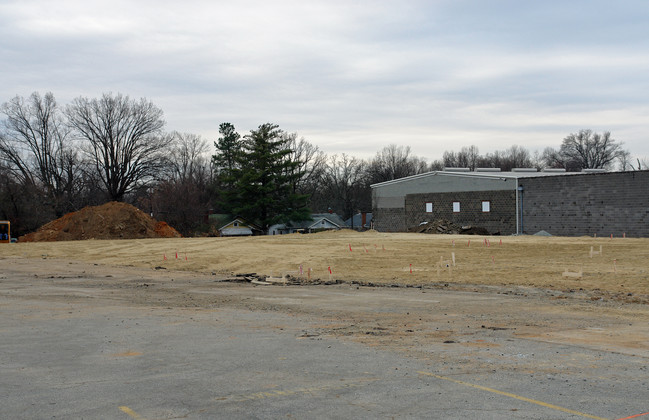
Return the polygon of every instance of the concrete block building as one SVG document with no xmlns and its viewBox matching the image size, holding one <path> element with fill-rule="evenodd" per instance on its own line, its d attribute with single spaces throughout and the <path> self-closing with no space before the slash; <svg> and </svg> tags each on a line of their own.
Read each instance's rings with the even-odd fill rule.
<svg viewBox="0 0 649 420">
<path fill-rule="evenodd" d="M 504 173 L 492 168 L 472 171 L 466 169 L 450 168 L 443 171 L 435 171 L 372 185 L 372 210 L 375 230 L 390 232 L 406 231 L 424 222 L 446 219 L 456 224 L 482 227 L 494 234 L 532 234 L 543 230 L 553 235 L 568 236 L 596 235 L 601 236 L 622 236 L 649 237 L 649 171 L 617 172 L 587 171 L 579 173 L 570 173 L 554 170 L 538 172 L 534 169 L 523 168 Z"/>
</svg>

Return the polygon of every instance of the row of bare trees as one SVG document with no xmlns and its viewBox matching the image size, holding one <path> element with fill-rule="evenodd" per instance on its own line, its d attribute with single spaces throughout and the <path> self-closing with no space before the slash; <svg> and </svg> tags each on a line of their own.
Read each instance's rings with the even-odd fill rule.
<svg viewBox="0 0 649 420">
<path fill-rule="evenodd" d="M 237 188 L 242 188 L 241 177 L 252 175 L 243 171 L 246 160 L 254 157 L 290 184 L 292 197 L 306 197 L 305 206 L 314 212 L 334 211 L 347 219 L 358 211 L 371 211 L 371 184 L 387 181 L 446 167 L 498 167 L 505 171 L 515 167 L 563 167 L 570 171 L 597 167 L 610 169 L 617 162 L 622 170 L 645 169 L 641 161 L 634 165 L 628 152 L 607 132 L 600 134 L 585 130 L 567 136 L 559 148 L 532 154 L 520 145 L 481 155 L 476 146 L 465 147 L 458 151 L 444 151 L 442 159 L 428 163 L 424 158 L 413 155 L 409 146 L 391 144 L 379 150 L 372 159 L 362 159 L 345 154 L 327 155 L 316 146 L 294 133 L 286 133 L 273 124 L 265 124 L 242 137 L 229 122 L 220 125 L 220 138 L 213 142 L 217 152 L 212 156 L 210 142 L 195 134 L 164 131 L 163 111 L 146 99 L 134 100 L 120 94 L 106 94 L 94 99 L 79 97 L 63 108 L 58 105 L 53 95 L 35 93 L 26 99 L 18 96 L 3 104 L 0 110 L 3 117 L 0 128 L 0 218 L 12 220 L 15 233 L 26 233 L 48 221 L 87 205 L 95 205 L 110 201 L 128 201 L 166 221 L 186 235 L 205 229 L 207 212 L 226 212 L 234 210 L 227 202 L 234 201 Z M 273 156 L 280 162 L 266 162 L 264 148 L 274 143 L 278 148 Z M 243 158 L 234 151 L 242 145 L 249 148 L 249 155 Z"/>
<path fill-rule="evenodd" d="M 27 99 L 17 96 L 2 105 L 0 111 L 4 116 L 0 133 L 0 167 L 3 183 L 0 193 L 2 200 L 1 216 L 15 222 L 17 232 L 30 230 L 42 223 L 88 204 L 96 204 L 111 200 L 121 200 L 157 179 L 167 166 L 167 150 L 173 138 L 163 132 L 164 122 L 162 110 L 144 99 L 136 101 L 122 95 L 105 94 L 99 99 L 78 98 L 66 107 L 60 107 L 51 93 L 44 94 L 34 93 Z"/>
</svg>

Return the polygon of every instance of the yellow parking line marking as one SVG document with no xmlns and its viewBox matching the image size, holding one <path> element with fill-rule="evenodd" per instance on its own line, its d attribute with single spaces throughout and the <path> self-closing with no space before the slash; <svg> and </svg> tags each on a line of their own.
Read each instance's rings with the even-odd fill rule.
<svg viewBox="0 0 649 420">
<path fill-rule="evenodd" d="M 128 407 L 126 406 L 120 406 L 119 409 L 123 412 L 130 416 L 132 418 L 138 420 L 144 420 L 144 418 L 138 414 Z"/>
<path fill-rule="evenodd" d="M 603 418 L 591 415 L 562 407 L 536 400 L 528 398 L 507 392 L 501 391 L 491 388 L 454 379 L 426 372 L 420 371 L 417 373 L 424 375 L 433 377 L 447 381 L 482 390 L 505 396 L 527 402 L 545 407 L 583 417 L 599 420 L 608 420 Z"/>
</svg>

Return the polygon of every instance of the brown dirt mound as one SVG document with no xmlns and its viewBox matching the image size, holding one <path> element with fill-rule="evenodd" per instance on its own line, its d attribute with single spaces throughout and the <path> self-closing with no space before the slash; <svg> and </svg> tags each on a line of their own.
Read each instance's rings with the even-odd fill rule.
<svg viewBox="0 0 649 420">
<path fill-rule="evenodd" d="M 64 241 L 94 239 L 128 239 L 151 238 L 168 238 L 181 237 L 180 233 L 166 223 L 157 221 L 132 205 L 119 202 L 110 202 L 103 205 L 86 207 L 76 212 L 69 213 L 58 219 L 44 225 L 35 232 L 19 237 L 19 242 L 33 242 Z"/>
</svg>

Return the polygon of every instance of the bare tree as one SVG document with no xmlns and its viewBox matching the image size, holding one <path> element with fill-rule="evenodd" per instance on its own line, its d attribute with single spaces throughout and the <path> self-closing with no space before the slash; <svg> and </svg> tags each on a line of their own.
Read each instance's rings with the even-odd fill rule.
<svg viewBox="0 0 649 420">
<path fill-rule="evenodd" d="M 566 168 L 567 162 L 562 154 L 556 149 L 551 147 L 547 147 L 543 150 L 541 158 L 545 167 L 557 169 L 560 168 Z"/>
<path fill-rule="evenodd" d="M 53 94 L 48 92 L 43 96 L 36 92 L 27 99 L 17 96 L 2 105 L 1 111 L 6 117 L 4 124 L 4 135 L 0 136 L 0 156 L 17 180 L 24 185 L 28 184 L 44 190 L 45 196 L 58 216 L 74 208 L 73 202 L 78 192 L 80 173 L 80 164 L 75 150 L 69 144 L 68 130 L 65 125 Z"/>
<path fill-rule="evenodd" d="M 294 178 L 295 180 L 293 187 L 295 193 L 312 195 L 319 186 L 319 184 L 323 177 L 326 164 L 326 155 L 317 147 L 303 138 L 298 139 L 297 133 L 283 133 L 283 137 L 287 140 L 286 146 L 292 151 L 287 155 L 287 159 L 297 164 L 293 167 L 288 168 L 301 176 Z"/>
<path fill-rule="evenodd" d="M 369 180 L 370 183 L 377 183 L 387 181 L 421 173 L 427 172 L 428 168 L 425 159 L 410 155 L 412 154 L 409 146 L 398 146 L 394 144 L 390 144 L 379 151 L 369 164 L 368 170 Z"/>
<path fill-rule="evenodd" d="M 540 171 L 541 170 L 545 168 L 545 162 L 542 154 L 539 150 L 535 150 L 530 158 L 531 160 L 531 167 L 535 168 Z"/>
<path fill-rule="evenodd" d="M 633 170 L 634 165 L 633 164 L 631 155 L 630 151 L 626 150 L 623 150 L 618 157 L 619 167 L 620 170 L 623 171 Z"/>
<path fill-rule="evenodd" d="M 513 168 L 520 168 L 533 167 L 533 163 L 532 158 L 529 151 L 523 147 L 518 145 L 514 145 L 506 150 L 508 166 L 501 169 L 509 171 Z"/>
<path fill-rule="evenodd" d="M 465 165 L 474 171 L 478 164 L 478 160 L 480 157 L 479 151 L 477 146 L 471 145 L 472 146 L 462 148 L 460 154 L 466 157 L 467 165 Z"/>
<path fill-rule="evenodd" d="M 633 163 L 629 152 L 625 151 L 624 156 L 620 160 L 620 171 L 632 171 L 649 170 L 649 160 L 645 159 L 636 158 L 635 163 Z"/>
<path fill-rule="evenodd" d="M 359 209 L 366 209 L 371 207 L 371 201 L 369 193 L 369 189 L 366 177 L 366 164 L 363 160 L 343 154 L 341 156 L 333 155 L 329 159 L 325 175 L 325 186 L 324 191 L 329 203 L 329 207 L 338 211 L 341 211 L 344 218 L 350 217 Z"/>
<path fill-rule="evenodd" d="M 171 133 L 172 141 L 168 161 L 173 172 L 172 178 L 182 181 L 189 181 L 206 183 L 208 181 L 209 169 L 209 160 L 207 153 L 209 148 L 207 142 L 199 135 L 188 133 L 180 133 L 175 131 Z"/>
<path fill-rule="evenodd" d="M 99 99 L 76 98 L 66 111 L 71 126 L 79 137 L 87 141 L 86 152 L 110 200 L 123 201 L 125 195 L 137 187 L 154 179 L 161 167 L 169 145 L 172 140 L 170 136 L 163 135 L 162 130 L 165 124 L 162 110 L 143 98 L 138 101 L 130 100 L 128 96 L 105 94 Z"/>
<path fill-rule="evenodd" d="M 622 148 L 622 144 L 613 139 L 610 132 L 605 132 L 601 134 L 592 132 L 591 130 L 581 130 L 577 133 L 573 133 L 564 138 L 563 142 L 558 152 L 559 157 L 556 161 L 562 160 L 564 167 L 568 170 L 576 170 L 596 168 L 600 169 L 610 169 L 616 160 L 623 158 L 624 151 Z"/>
<path fill-rule="evenodd" d="M 635 163 L 632 157 L 630 151 L 625 150 L 620 153 L 618 158 L 619 170 L 622 171 L 636 171 L 645 170 L 649 169 L 649 164 L 646 159 L 635 158 Z"/>
<path fill-rule="evenodd" d="M 639 170 L 637 171 L 644 170 L 648 170 L 649 168 L 649 160 L 645 159 L 642 159 L 642 160 L 638 158 L 637 161 L 637 165 L 632 167 L 634 171 L 635 170 Z"/>
<path fill-rule="evenodd" d="M 442 171 L 444 168 L 444 161 L 441 159 L 437 159 L 433 161 L 432 161 L 428 168 L 429 171 Z"/>
<path fill-rule="evenodd" d="M 20 236 L 36 229 L 53 218 L 54 214 L 51 210 L 43 205 L 43 190 L 32 184 L 25 184 L 20 182 L 11 174 L 9 169 L 0 162 L 0 219 L 11 221 L 11 232 L 14 237 Z"/>
<path fill-rule="evenodd" d="M 534 165 L 532 161 L 531 156 L 528 150 L 518 145 L 515 145 L 503 151 L 496 151 L 478 159 L 480 167 L 486 167 L 499 168 L 504 171 L 510 171 L 514 168 L 533 167 Z"/>
<path fill-rule="evenodd" d="M 474 170 L 478 166 L 480 155 L 477 146 L 473 145 L 468 147 L 464 147 L 457 153 L 450 151 L 445 151 L 442 158 L 444 167 L 458 167 L 467 168 Z"/>
<path fill-rule="evenodd" d="M 157 182 L 152 188 L 147 188 L 140 192 L 137 203 L 140 208 L 147 209 L 157 218 L 164 220 L 186 236 L 190 235 L 204 227 L 207 228 L 205 218 L 210 208 L 210 159 L 207 142 L 198 135 L 187 133 L 174 132 L 170 134 L 172 141 L 166 163 L 165 170 L 161 172 L 162 179 Z"/>
</svg>

